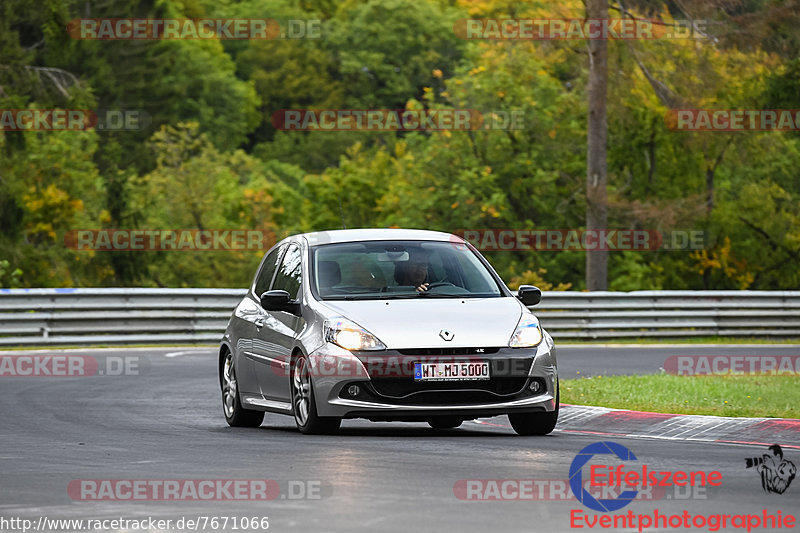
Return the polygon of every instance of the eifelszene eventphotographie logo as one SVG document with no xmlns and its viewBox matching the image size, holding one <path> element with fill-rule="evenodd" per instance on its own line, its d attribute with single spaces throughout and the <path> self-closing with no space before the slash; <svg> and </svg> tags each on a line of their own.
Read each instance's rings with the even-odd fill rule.
<svg viewBox="0 0 800 533">
<path fill-rule="evenodd" d="M 783 494 L 789 487 L 796 475 L 797 469 L 794 463 L 784 458 L 783 451 L 780 445 L 774 444 L 768 448 L 771 452 L 770 454 L 766 453 L 759 457 L 745 458 L 746 468 L 755 468 L 760 475 L 763 489 L 767 493 Z"/>
</svg>

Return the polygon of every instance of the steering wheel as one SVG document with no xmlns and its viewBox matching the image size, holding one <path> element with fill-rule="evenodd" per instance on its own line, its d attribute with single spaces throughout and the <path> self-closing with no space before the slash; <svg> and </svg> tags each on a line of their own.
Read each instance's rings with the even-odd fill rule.
<svg viewBox="0 0 800 533">
<path fill-rule="evenodd" d="M 447 286 L 445 285 L 455 286 L 455 285 L 449 282 L 436 282 L 428 285 L 428 290 L 429 290 L 436 287 Z"/>
</svg>

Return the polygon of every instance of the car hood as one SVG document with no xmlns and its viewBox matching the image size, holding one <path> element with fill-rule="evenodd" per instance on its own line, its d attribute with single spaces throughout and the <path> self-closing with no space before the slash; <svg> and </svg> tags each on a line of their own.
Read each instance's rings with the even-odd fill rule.
<svg viewBox="0 0 800 533">
<path fill-rule="evenodd" d="M 353 321 L 377 337 L 390 349 L 453 347 L 506 347 L 521 317 L 522 307 L 516 299 L 511 297 L 460 299 L 437 299 L 420 297 L 412 299 L 366 301 L 325 301 L 325 305 L 338 314 Z M 439 334 L 445 329 L 453 334 L 452 340 L 447 341 Z"/>
</svg>

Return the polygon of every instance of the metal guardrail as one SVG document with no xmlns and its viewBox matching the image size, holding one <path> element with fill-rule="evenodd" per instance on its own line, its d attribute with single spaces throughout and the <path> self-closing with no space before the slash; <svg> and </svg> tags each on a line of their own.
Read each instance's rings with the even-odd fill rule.
<svg viewBox="0 0 800 533">
<path fill-rule="evenodd" d="M 0 345 L 147 344 L 175 344 L 218 343 L 233 309 L 246 291 L 242 289 L 163 289 L 111 288 L 107 289 L 0 289 Z M 800 337 L 800 291 L 638 291 L 634 292 L 546 292 L 541 303 L 534 308 L 544 327 L 556 338 L 602 339 L 652 337 L 658 338 L 716 336 L 781 337 Z"/>
</svg>

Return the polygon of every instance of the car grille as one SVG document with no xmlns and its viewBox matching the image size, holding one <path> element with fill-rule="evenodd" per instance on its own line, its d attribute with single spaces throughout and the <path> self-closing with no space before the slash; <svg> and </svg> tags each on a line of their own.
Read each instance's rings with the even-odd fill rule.
<svg viewBox="0 0 800 533">
<path fill-rule="evenodd" d="M 372 389 L 378 396 L 390 399 L 394 403 L 413 405 L 462 404 L 495 402 L 507 399 L 524 391 L 528 381 L 528 377 L 499 377 L 487 380 L 473 381 L 458 381 L 418 382 L 410 378 L 395 378 L 373 379 L 371 383 Z"/>
<path fill-rule="evenodd" d="M 502 377 L 485 380 L 445 381 L 426 382 L 422 381 L 415 381 L 411 378 L 378 378 L 372 380 L 373 386 L 380 395 L 396 398 L 403 397 L 423 392 L 438 391 L 461 391 L 474 390 L 491 393 L 498 396 L 511 395 L 519 392 L 525 385 L 528 377 Z"/>
<path fill-rule="evenodd" d="M 490 403 L 509 400 L 525 392 L 533 359 L 532 354 L 499 348 L 466 347 L 442 348 L 416 348 L 373 353 L 362 352 L 358 355 L 370 375 L 368 390 L 375 400 L 404 405 L 449 405 Z M 435 362 L 440 357 L 446 362 L 487 360 L 490 364 L 490 380 L 440 381 L 414 381 L 414 362 Z"/>
</svg>

